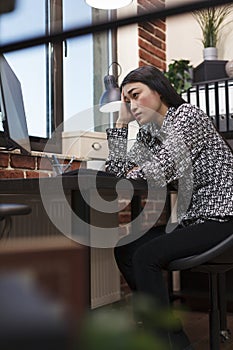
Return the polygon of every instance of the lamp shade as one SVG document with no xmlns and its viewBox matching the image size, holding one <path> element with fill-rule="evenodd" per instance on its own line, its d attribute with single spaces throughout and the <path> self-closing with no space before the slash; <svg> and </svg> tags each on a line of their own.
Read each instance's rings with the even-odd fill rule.
<svg viewBox="0 0 233 350">
<path fill-rule="evenodd" d="M 107 10 L 116 9 L 127 6 L 128 5 L 133 1 L 131 0 L 86 0 L 86 3 L 92 7 L 99 9 L 103 9 Z"/>
<path fill-rule="evenodd" d="M 100 104 L 100 111 L 103 112 L 114 112 L 119 111 L 121 101 L 121 97 L 120 90 L 116 81 L 115 77 L 112 75 L 106 75 L 104 78 L 105 90 L 100 99 L 99 106 Z"/>
</svg>

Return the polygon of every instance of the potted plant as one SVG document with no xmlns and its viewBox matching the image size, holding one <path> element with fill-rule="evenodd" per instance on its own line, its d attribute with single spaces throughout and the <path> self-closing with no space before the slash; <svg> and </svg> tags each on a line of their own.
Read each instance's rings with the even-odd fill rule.
<svg viewBox="0 0 233 350">
<path fill-rule="evenodd" d="M 192 85 L 192 74 L 193 68 L 189 60 L 181 59 L 179 60 L 173 60 L 171 61 L 173 62 L 168 65 L 168 70 L 164 73 L 165 75 L 178 93 L 180 94 L 188 90 Z"/>
<path fill-rule="evenodd" d="M 219 7 L 211 7 L 201 10 L 195 11 L 193 14 L 195 18 L 200 26 L 202 33 L 202 43 L 204 48 L 203 52 L 204 60 L 217 60 L 217 46 L 220 36 L 222 29 L 228 22 L 226 21 L 229 15 L 233 9 L 233 5 L 232 4 Z"/>
</svg>

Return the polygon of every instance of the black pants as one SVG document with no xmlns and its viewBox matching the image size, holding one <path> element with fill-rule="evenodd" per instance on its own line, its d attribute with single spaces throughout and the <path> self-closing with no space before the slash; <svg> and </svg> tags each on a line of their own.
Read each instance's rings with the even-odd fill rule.
<svg viewBox="0 0 233 350">
<path fill-rule="evenodd" d="M 208 221 L 202 224 L 199 224 L 186 227 L 179 227 L 170 233 L 165 233 L 164 227 L 155 227 L 150 230 L 140 238 L 128 244 L 124 245 L 124 238 L 120 242 L 119 246 L 115 247 L 115 259 L 120 270 L 132 291 L 136 291 L 149 296 L 155 299 L 157 304 L 164 308 L 169 307 L 169 299 L 166 281 L 164 281 L 163 274 L 163 267 L 173 260 L 179 258 L 202 252 L 210 248 L 224 239 L 228 236 L 233 233 L 233 220 L 223 223 L 212 221 Z"/>
</svg>

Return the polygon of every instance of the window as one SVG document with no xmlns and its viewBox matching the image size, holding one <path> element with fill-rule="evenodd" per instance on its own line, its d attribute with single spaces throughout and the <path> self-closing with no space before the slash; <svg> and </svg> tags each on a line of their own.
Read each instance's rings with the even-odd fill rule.
<svg viewBox="0 0 233 350">
<path fill-rule="evenodd" d="M 40 137 L 47 137 L 46 130 L 46 96 L 45 92 L 46 82 L 46 63 L 45 59 L 46 55 L 46 50 L 45 46 L 38 46 L 38 47 L 16 51 L 11 53 L 6 53 L 5 56 L 21 83 L 29 133 L 30 135 L 34 135 Z M 13 12 L 1 15 L 0 28 L 1 33 L 0 40 L 1 45 L 7 43 L 22 40 L 30 36 L 44 35 L 46 30 L 45 25 L 46 19 L 45 6 L 41 6 L 41 0 L 34 0 L 32 8 L 30 0 L 17 1 L 17 2 L 17 6 Z"/>
<path fill-rule="evenodd" d="M 93 61 L 94 57 L 93 52 L 93 44 L 92 35 L 88 35 L 70 39 L 65 42 L 66 51 L 64 59 L 64 119 L 65 121 L 82 111 L 91 108 L 93 101 Z M 84 1 L 82 2 L 77 2 L 75 7 L 73 1 L 66 0 L 64 3 L 64 11 L 63 16 L 64 30 L 68 30 L 77 27 L 91 24 L 92 20 L 92 14 L 91 7 L 87 6 Z M 80 120 L 80 129 L 82 129 L 82 124 L 84 121 Z"/>
<path fill-rule="evenodd" d="M 104 76 L 108 66 L 108 33 L 97 33 L 69 39 L 64 42 L 51 43 L 4 54 L 21 83 L 23 93 L 28 129 L 31 141 L 32 150 L 42 150 L 55 129 L 64 122 L 64 129 L 69 128 L 69 119 L 75 120 L 75 128 L 81 130 L 94 129 L 98 121 L 98 112 L 94 113 L 94 107 L 98 102 L 102 89 Z M 0 45 L 44 35 L 90 24 L 94 21 L 106 19 L 107 11 L 93 10 L 84 2 L 73 0 L 48 0 L 44 1 L 38 0 L 18 0 L 16 8 L 13 12 L 2 15 L 0 25 L 1 34 Z M 50 143 L 52 153 L 61 151 L 61 146 L 56 141 Z M 82 117 L 85 110 L 90 120 Z"/>
</svg>

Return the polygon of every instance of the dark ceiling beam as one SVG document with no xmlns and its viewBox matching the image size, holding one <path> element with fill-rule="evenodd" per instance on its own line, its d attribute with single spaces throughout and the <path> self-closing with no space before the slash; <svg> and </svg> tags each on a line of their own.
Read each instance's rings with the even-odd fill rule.
<svg viewBox="0 0 233 350">
<path fill-rule="evenodd" d="M 14 42 L 0 46 L 0 53 L 5 53 L 27 48 L 44 44 L 48 44 L 50 42 L 59 42 L 63 41 L 67 39 L 89 34 L 117 28 L 124 26 L 160 19 L 195 11 L 203 9 L 208 7 L 219 6 L 232 3 L 232 1 L 228 0 L 206 0 L 202 1 L 197 1 L 190 3 L 190 2 L 179 6 L 171 7 L 167 7 L 153 11 L 134 16 L 126 17 L 107 22 L 84 26 L 61 32 L 43 36 L 34 37 L 20 41 Z"/>
</svg>

